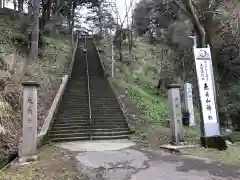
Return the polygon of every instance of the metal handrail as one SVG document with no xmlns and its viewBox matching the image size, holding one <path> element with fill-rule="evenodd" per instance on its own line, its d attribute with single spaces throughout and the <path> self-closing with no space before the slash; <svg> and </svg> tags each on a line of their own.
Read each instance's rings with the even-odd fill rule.
<svg viewBox="0 0 240 180">
<path fill-rule="evenodd" d="M 88 84 L 87 82 L 88 86 L 88 98 L 89 114 L 89 126 L 90 136 L 90 140 L 92 140 L 92 131 L 91 127 L 92 121 L 92 116 L 91 103 L 90 88 L 90 81 L 89 74 L 88 61 L 87 57 L 88 50 L 86 50 L 86 54 L 85 59 L 87 67 L 87 78 Z M 86 41 L 86 35 L 85 38 L 85 48 L 87 47 L 86 44 L 87 46 Z"/>
</svg>

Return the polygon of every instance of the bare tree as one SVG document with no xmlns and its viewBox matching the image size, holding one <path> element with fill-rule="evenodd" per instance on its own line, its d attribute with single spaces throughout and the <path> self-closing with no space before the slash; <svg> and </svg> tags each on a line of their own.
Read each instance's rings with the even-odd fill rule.
<svg viewBox="0 0 240 180">
<path fill-rule="evenodd" d="M 114 5 L 112 10 L 113 12 L 116 16 L 117 21 L 117 25 L 116 32 L 114 40 L 115 41 L 116 49 L 118 50 L 119 54 L 119 59 L 121 62 L 123 57 L 122 50 L 123 36 L 125 32 L 127 31 L 123 32 L 123 27 L 125 22 L 128 18 L 128 15 L 130 11 L 132 8 L 133 2 L 135 1 L 131 0 L 130 3 L 130 4 L 128 8 L 126 8 L 126 12 L 124 17 L 125 18 L 121 19 L 120 14 L 118 10 L 116 0 L 113 2 L 113 6 Z"/>
<path fill-rule="evenodd" d="M 18 10 L 19 12 L 23 12 L 23 6 L 24 0 L 18 0 Z"/>
<path fill-rule="evenodd" d="M 131 13 L 131 17 L 130 19 L 128 13 L 127 16 L 127 28 L 128 32 L 127 30 L 128 46 L 129 53 L 130 55 L 132 51 L 133 41 L 133 27 L 132 29 L 133 25 L 133 4 L 135 4 L 135 1 L 133 0 L 131 2 L 129 7 L 128 8 L 127 1 L 128 0 L 125 0 L 125 9 L 127 13 L 129 8 L 131 9 L 129 10 Z"/>
<path fill-rule="evenodd" d="M 31 39 L 31 48 L 30 55 L 31 59 L 35 60 L 38 56 L 38 50 L 39 34 L 39 16 L 40 0 L 32 0 L 32 11 L 30 12 L 32 17 L 32 22 Z"/>
<path fill-rule="evenodd" d="M 14 8 L 14 14 L 17 10 L 17 1 L 15 0 L 13 0 Z"/>
</svg>

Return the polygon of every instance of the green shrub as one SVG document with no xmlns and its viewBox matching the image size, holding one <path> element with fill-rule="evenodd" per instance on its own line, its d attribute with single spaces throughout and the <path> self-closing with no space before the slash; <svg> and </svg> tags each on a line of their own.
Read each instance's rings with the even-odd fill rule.
<svg viewBox="0 0 240 180">
<path fill-rule="evenodd" d="M 145 89 L 135 86 L 131 86 L 129 89 L 130 100 L 131 98 L 137 105 L 137 107 L 141 108 L 147 117 L 149 121 L 149 123 L 153 122 L 154 123 L 162 123 L 164 124 L 166 119 L 168 118 L 168 108 L 166 100 L 164 97 L 157 96 L 153 94 L 153 92 L 148 91 L 150 90 Z"/>
<path fill-rule="evenodd" d="M 11 41 L 15 44 L 16 44 L 24 46 L 28 46 L 28 36 L 25 34 L 17 32 L 14 32 L 11 37 Z"/>
<path fill-rule="evenodd" d="M 47 36 L 51 35 L 51 30 L 48 28 L 44 28 L 44 31 L 43 29 L 42 34 Z"/>
</svg>

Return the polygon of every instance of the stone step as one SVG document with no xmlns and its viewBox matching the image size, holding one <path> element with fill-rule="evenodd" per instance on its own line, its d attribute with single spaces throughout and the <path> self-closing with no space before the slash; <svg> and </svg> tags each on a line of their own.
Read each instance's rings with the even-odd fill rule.
<svg viewBox="0 0 240 180">
<path fill-rule="evenodd" d="M 121 111 L 119 110 L 107 110 L 95 109 L 93 108 L 91 112 L 93 116 L 95 115 L 99 115 L 99 114 L 110 117 L 116 118 L 116 116 L 121 116 L 122 118 L 123 115 Z"/>
<path fill-rule="evenodd" d="M 54 124 L 52 127 L 52 129 L 56 129 L 55 130 L 64 128 L 71 129 L 81 128 L 82 129 L 89 129 L 91 127 L 91 129 L 112 129 L 110 128 L 114 129 L 117 128 L 115 129 L 122 128 L 128 128 L 128 127 L 127 123 L 118 124 L 114 123 L 110 124 L 106 124 L 98 123 L 100 124 L 94 123 L 96 124 L 91 124 L 91 126 L 90 125 L 89 123 L 83 124 L 76 123 L 74 124 L 72 123 L 67 125 L 65 124 Z"/>
<path fill-rule="evenodd" d="M 84 77 L 78 76 L 78 74 L 74 72 L 72 72 L 72 76 L 69 80 L 67 84 L 68 87 L 67 88 L 72 85 L 75 86 L 75 85 L 79 85 L 84 86 L 88 84 L 88 80 L 87 77 Z M 75 75 L 77 76 L 74 76 Z"/>
<path fill-rule="evenodd" d="M 69 116 L 78 118 L 80 117 L 85 118 L 83 117 L 89 118 L 89 109 L 85 109 L 84 111 L 84 109 L 80 110 L 76 111 L 78 110 L 73 110 L 65 108 L 65 110 L 60 110 L 62 111 L 58 113 L 59 117 L 69 117 Z"/>
<path fill-rule="evenodd" d="M 75 121 L 65 120 L 67 121 L 62 120 L 60 121 L 55 121 L 54 126 L 62 125 L 66 124 L 64 125 L 70 125 L 68 126 L 75 125 L 88 125 L 89 123 L 89 121 L 88 120 L 84 121 Z M 96 124 L 100 124 L 104 125 L 109 124 L 115 124 L 119 125 L 122 124 L 126 124 L 126 121 L 122 120 L 116 121 L 99 121 L 93 120 L 92 123 L 92 125 Z"/>
<path fill-rule="evenodd" d="M 62 99 L 62 101 L 67 102 L 65 103 L 70 102 L 79 102 L 84 101 L 88 102 L 89 98 L 88 100 L 88 94 L 84 94 L 81 96 L 78 95 L 81 93 L 76 93 L 78 94 L 65 94 Z"/>
<path fill-rule="evenodd" d="M 74 137 L 88 137 L 91 135 L 87 132 L 84 132 L 80 133 L 82 132 L 74 133 L 60 133 L 62 132 L 58 133 L 54 133 L 53 135 L 52 131 L 49 136 L 52 138 L 59 138 Z"/>
<path fill-rule="evenodd" d="M 55 125 L 57 122 L 58 124 L 67 123 L 87 123 L 91 122 L 87 119 L 79 119 L 81 118 L 77 119 L 73 119 L 72 117 L 70 118 L 65 118 L 67 119 L 61 118 L 60 120 L 60 118 L 55 121 Z"/>
<path fill-rule="evenodd" d="M 100 90 L 96 92 L 94 92 L 90 89 L 92 99 L 93 98 L 99 96 L 103 97 L 104 98 L 111 98 L 115 97 L 115 94 L 111 91 L 113 90 L 110 90 L 104 89 L 100 91 Z"/>
<path fill-rule="evenodd" d="M 86 111 L 89 112 L 89 108 L 88 104 L 88 103 L 84 105 L 86 106 L 81 106 L 76 104 L 75 106 L 71 105 L 63 105 L 60 107 L 58 112 L 61 113 L 68 112 L 72 111 L 70 112 L 79 112 L 77 113 Z"/>
<path fill-rule="evenodd" d="M 88 132 L 74 132 L 68 133 L 70 132 L 65 132 L 59 131 L 61 132 L 53 133 L 51 131 L 50 137 L 54 138 L 58 138 L 73 137 L 86 137 L 90 135 L 95 136 L 118 136 L 130 134 L 130 131 L 119 131 L 111 132 L 113 131 L 107 132 L 90 132 L 92 133 Z"/>
<path fill-rule="evenodd" d="M 84 137 L 69 137 L 57 138 L 53 138 L 51 137 L 50 141 L 53 142 L 62 142 L 73 141 L 77 141 L 90 140 L 90 137 L 88 136 Z"/>
<path fill-rule="evenodd" d="M 65 93 L 78 93 L 76 92 L 81 91 L 81 93 L 84 93 L 82 92 L 87 93 L 88 92 L 88 88 L 86 83 L 85 85 L 67 85 L 66 90 L 65 88 Z M 81 94 L 77 94 L 80 95 L 81 95 Z"/>
<path fill-rule="evenodd" d="M 76 123 L 68 122 L 60 122 L 60 123 L 56 121 L 55 123 L 54 121 L 53 127 L 56 128 L 60 127 L 64 127 L 69 126 L 67 127 L 76 126 L 89 126 L 89 122 L 83 122 L 85 123 L 80 122 Z"/>
<path fill-rule="evenodd" d="M 70 90 L 66 89 L 65 92 L 66 95 L 69 96 L 77 95 L 79 97 L 85 98 L 85 95 L 88 95 L 88 91 L 83 91 L 82 88 L 73 88 Z"/>
<path fill-rule="evenodd" d="M 91 103 L 90 102 L 92 111 L 96 111 L 97 113 L 97 111 L 112 112 L 121 112 L 121 108 L 119 107 L 112 106 L 108 105 L 104 106 L 104 104 L 94 105 L 96 104 Z"/>
<path fill-rule="evenodd" d="M 121 123 L 124 122 L 125 123 L 126 122 L 124 118 L 119 118 L 119 117 L 115 119 L 108 118 L 108 119 L 105 117 L 96 118 L 98 117 L 92 117 L 92 122 L 95 123 L 108 122 L 112 123 L 111 122 L 119 123 L 117 122 Z"/>
<path fill-rule="evenodd" d="M 77 133 L 82 134 L 87 134 L 91 132 L 92 135 L 97 135 L 104 134 L 102 135 L 111 134 L 126 134 L 130 133 L 129 129 L 125 128 L 118 129 L 114 128 L 116 129 L 70 129 L 72 130 L 66 129 L 56 129 L 51 131 L 51 135 L 66 134 L 79 134 Z"/>
<path fill-rule="evenodd" d="M 58 113 L 58 116 L 57 114 L 56 119 L 61 118 L 66 118 L 75 120 L 78 119 L 89 119 L 89 117 L 90 113 L 88 111 L 84 112 L 69 112 L 71 111 L 63 113 Z"/>
<path fill-rule="evenodd" d="M 114 91 L 109 87 L 108 86 L 110 85 L 106 84 L 102 84 L 104 85 L 97 85 L 102 87 L 99 87 L 99 88 L 95 86 L 96 87 L 94 87 L 90 85 L 90 87 L 92 91 L 90 91 L 94 94 L 104 94 L 104 92 L 108 92 L 110 95 L 114 94 Z"/>
<path fill-rule="evenodd" d="M 53 126 L 51 130 L 52 131 L 54 131 L 61 130 L 59 131 L 63 130 L 67 130 L 68 131 L 77 129 L 78 130 L 89 130 L 90 126 L 70 126 L 56 127 Z"/>
<path fill-rule="evenodd" d="M 114 135 L 112 136 L 92 136 L 92 140 L 103 140 L 118 139 L 129 139 L 129 135 Z"/>
<path fill-rule="evenodd" d="M 76 100 L 73 100 L 69 101 L 71 100 L 65 101 L 61 101 L 62 104 L 60 105 L 65 106 L 73 106 L 74 108 L 74 104 L 76 106 L 78 106 L 82 107 L 80 106 L 85 107 L 87 104 L 88 106 L 89 101 L 87 100 L 88 101 L 83 100 L 79 100 L 75 99 Z"/>
<path fill-rule="evenodd" d="M 81 96 L 78 94 L 81 94 L 81 92 L 74 94 L 69 94 L 65 96 L 62 100 L 65 101 L 67 100 L 67 102 L 75 102 L 88 101 L 88 94 L 82 95 Z"/>
<path fill-rule="evenodd" d="M 78 118 L 83 119 L 89 119 L 89 114 L 90 116 L 89 110 L 81 111 L 69 111 L 71 110 L 63 112 L 57 114 L 56 119 L 59 118 L 67 118 L 80 119 Z"/>
<path fill-rule="evenodd" d="M 71 106 L 76 105 L 86 106 L 86 102 L 88 105 L 89 101 L 90 100 L 81 99 L 77 99 L 77 98 L 73 100 L 68 100 L 70 99 L 66 100 L 68 101 L 64 100 L 61 101 L 62 105 L 67 105 Z"/>
<path fill-rule="evenodd" d="M 91 129 L 115 129 L 124 128 L 128 128 L 127 122 L 126 124 L 108 124 L 104 125 L 100 124 L 93 124 L 91 125 Z M 86 125 L 79 125 L 73 126 L 75 125 L 67 126 L 54 126 L 51 128 L 56 129 L 74 129 L 78 128 L 85 129 L 89 129 L 90 127 L 89 123 Z"/>
<path fill-rule="evenodd" d="M 81 90 L 81 92 L 85 92 L 86 93 L 88 89 L 87 83 L 86 83 L 82 85 L 77 85 L 75 82 L 74 85 L 67 85 L 66 90 L 65 88 L 65 92 L 76 92 Z"/>
<path fill-rule="evenodd" d="M 88 132 L 90 129 L 89 127 L 80 127 L 76 126 L 78 127 L 74 127 L 68 128 L 69 127 L 57 128 L 53 128 L 51 132 L 51 133 L 64 132 L 70 132 L 68 133 L 75 132 Z M 106 129 L 100 128 L 91 128 L 92 133 L 93 132 L 110 132 L 114 131 L 112 132 L 117 131 L 129 131 L 129 129 L 125 127 L 126 128 L 104 128 Z"/>
<path fill-rule="evenodd" d="M 104 110 L 109 111 L 107 110 L 111 111 L 115 111 L 113 110 L 117 111 L 121 111 L 121 109 L 120 105 L 116 105 L 116 103 L 111 104 L 113 105 L 109 104 L 104 104 L 91 102 L 92 108 L 92 109 L 97 110 Z"/>
<path fill-rule="evenodd" d="M 117 100 L 115 99 L 102 100 L 102 99 L 100 96 L 99 99 L 91 99 L 93 98 L 90 99 L 91 105 L 100 105 L 113 106 L 114 108 L 119 107 L 119 104 Z"/>
<path fill-rule="evenodd" d="M 113 94 L 110 94 L 106 92 L 101 94 L 100 93 L 98 94 L 92 94 L 94 93 L 90 91 L 90 95 L 91 99 L 98 100 L 99 100 L 100 97 L 102 101 L 103 99 L 103 101 L 106 100 L 104 101 L 111 100 L 115 100 L 116 98 L 117 97 Z"/>
<path fill-rule="evenodd" d="M 51 138 L 51 141 L 54 142 L 62 142 L 75 141 L 90 140 L 90 138 L 91 137 L 69 137 L 71 138 L 66 137 L 64 138 Z M 102 140 L 117 139 L 129 139 L 129 136 L 127 135 L 120 135 L 118 136 L 93 136 L 91 139 L 94 140 Z"/>
</svg>

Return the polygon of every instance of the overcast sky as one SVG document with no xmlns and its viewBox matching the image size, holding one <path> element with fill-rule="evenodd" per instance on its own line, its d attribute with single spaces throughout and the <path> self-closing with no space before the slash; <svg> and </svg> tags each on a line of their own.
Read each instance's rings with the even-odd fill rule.
<svg viewBox="0 0 240 180">
<path fill-rule="evenodd" d="M 137 1 L 138 2 L 140 1 L 138 0 L 116 0 L 117 6 L 118 11 L 122 22 L 126 14 L 126 4 L 128 8 L 129 7 L 132 1 L 133 7 Z M 13 0 L 6 0 L 5 3 L 5 7 L 13 9 Z M 86 8 L 82 8 L 81 11 L 84 15 L 82 19 L 85 19 L 88 13 L 89 13 L 87 9 Z M 26 13 L 27 7 L 27 6 L 28 5 L 24 4 L 24 9 Z M 131 17 L 131 11 L 129 11 L 128 16 Z M 86 24 L 83 25 L 86 26 Z"/>
<path fill-rule="evenodd" d="M 117 6 L 119 13 L 121 17 L 121 20 L 123 20 L 126 14 L 126 5 L 128 8 L 131 4 L 132 1 L 133 6 L 134 8 L 135 3 L 139 1 L 140 0 L 116 0 L 117 4 Z M 129 11 L 128 16 L 131 17 L 131 11 Z"/>
</svg>

